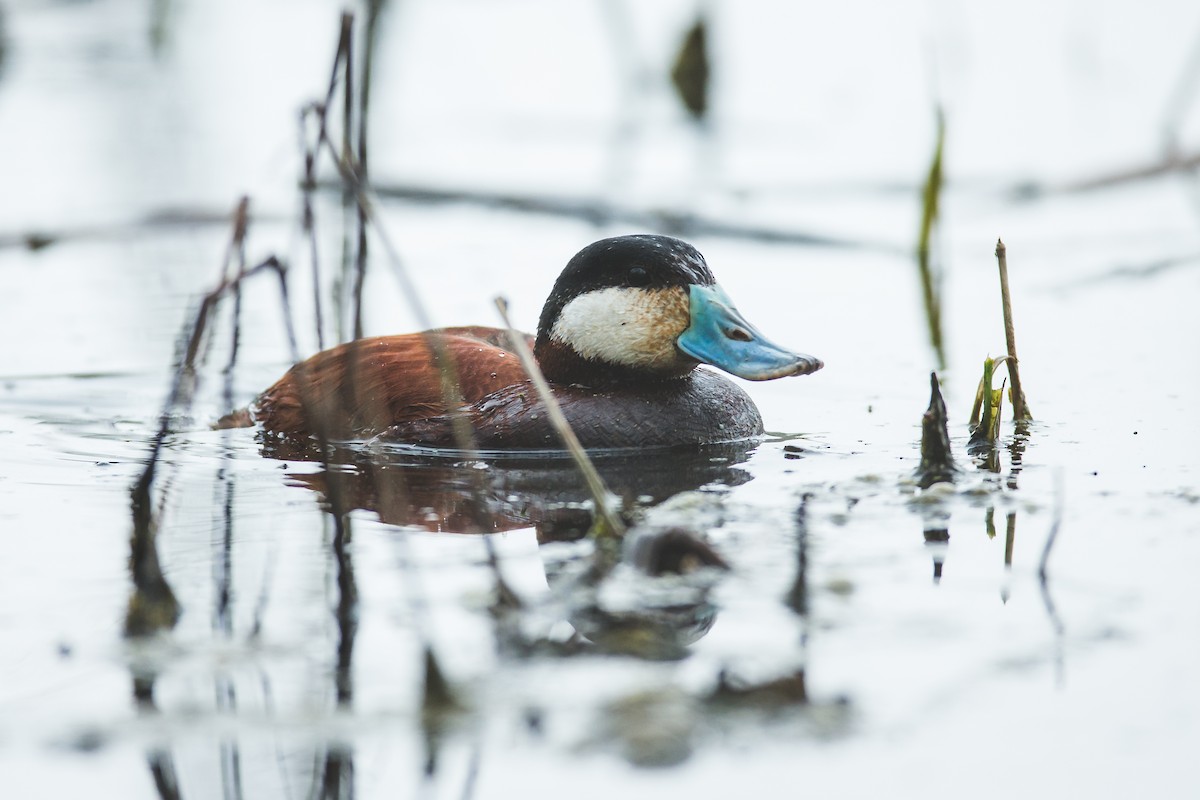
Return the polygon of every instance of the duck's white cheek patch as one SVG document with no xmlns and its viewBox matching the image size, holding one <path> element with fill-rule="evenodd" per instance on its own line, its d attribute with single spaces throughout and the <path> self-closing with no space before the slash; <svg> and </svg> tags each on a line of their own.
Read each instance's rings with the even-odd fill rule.
<svg viewBox="0 0 1200 800">
<path fill-rule="evenodd" d="M 649 369 L 677 369 L 684 360 L 673 343 L 690 324 L 687 292 L 680 288 L 660 289 L 608 288 L 580 295 L 564 307 L 550 334 L 553 339 L 568 345 L 583 357 L 612 364 Z"/>
</svg>

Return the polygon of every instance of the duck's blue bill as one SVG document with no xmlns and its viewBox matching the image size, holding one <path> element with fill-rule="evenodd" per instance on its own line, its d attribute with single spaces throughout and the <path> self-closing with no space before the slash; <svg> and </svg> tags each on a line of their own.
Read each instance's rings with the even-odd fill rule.
<svg viewBox="0 0 1200 800">
<path fill-rule="evenodd" d="M 711 286 L 690 285 L 690 326 L 677 340 L 677 346 L 690 357 L 745 379 L 759 381 L 794 375 L 810 374 L 824 366 L 819 359 L 782 348 L 767 339 L 745 320 L 722 289 L 715 284 Z"/>
</svg>

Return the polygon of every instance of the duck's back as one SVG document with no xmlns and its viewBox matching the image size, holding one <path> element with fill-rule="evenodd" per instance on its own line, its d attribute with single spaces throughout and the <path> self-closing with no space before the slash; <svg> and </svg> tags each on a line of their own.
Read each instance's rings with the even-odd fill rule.
<svg viewBox="0 0 1200 800">
<path fill-rule="evenodd" d="M 463 399 L 469 406 L 498 390 L 527 380 L 516 356 L 506 348 L 506 331 L 483 327 L 457 327 L 412 334 L 364 338 L 323 351 L 292 367 L 282 378 L 258 397 L 253 415 L 268 433 L 305 437 L 317 432 L 314 420 L 323 420 L 328 427 L 323 433 L 336 439 L 373 435 L 391 427 L 447 414 L 447 410 L 434 348 L 438 347 L 452 359 Z"/>
</svg>

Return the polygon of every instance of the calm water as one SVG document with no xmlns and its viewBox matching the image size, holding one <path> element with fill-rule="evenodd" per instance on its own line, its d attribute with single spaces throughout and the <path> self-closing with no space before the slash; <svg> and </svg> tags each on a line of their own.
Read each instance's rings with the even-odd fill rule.
<svg viewBox="0 0 1200 800">
<path fill-rule="evenodd" d="M 339 9 L 326 2 L 4 4 L 0 100 L 0 531 L 0 779 L 11 797 L 461 797 L 658 795 L 997 796 L 1192 797 L 1200 790 L 1189 761 L 1200 741 L 1195 563 L 1200 563 L 1196 342 L 1200 341 L 1200 205 L 1186 175 L 1018 202 L 1008 189 L 1030 181 L 1054 187 L 1153 161 L 1173 120 L 1186 151 L 1200 124 L 1188 73 L 1200 12 L 1185 2 L 1147 13 L 1125 3 L 1010 4 L 995 13 L 934 3 L 856 4 L 832 10 L 763 2 L 712 4 L 717 83 L 712 131 L 702 135 L 683 118 L 664 78 L 692 4 L 403 3 L 383 18 L 372 115 L 375 180 L 473 191 L 556 196 L 694 212 L 729 224 L 838 237 L 853 247 L 808 247 L 702 234 L 691 237 L 740 308 L 770 337 L 825 359 L 817 376 L 748 387 L 773 434 L 759 447 L 600 464 L 617 492 L 642 499 L 648 523 L 702 529 L 732 570 L 653 582 L 622 567 L 595 593 L 581 576 L 590 546 L 573 538 L 580 484 L 563 466 L 367 453 L 338 473 L 352 502 L 353 541 L 339 560 L 325 506 L 330 477 L 319 464 L 262 452 L 252 430 L 209 431 L 222 412 L 231 308 L 221 311 L 195 405 L 165 440 L 156 492 L 158 561 L 184 613 L 171 631 L 140 641 L 122 636 L 131 591 L 129 489 L 143 468 L 170 380 L 179 332 L 219 273 L 227 224 L 162 224 L 163 212 L 222 215 L 246 192 L 258 214 L 247 245 L 252 262 L 274 252 L 295 263 L 292 294 L 304 352 L 316 350 L 310 274 L 296 224 L 296 109 L 325 90 Z M 583 243 L 630 228 L 480 206 L 386 201 L 382 217 L 438 324 L 496 323 L 490 298 L 504 292 L 527 330 L 560 267 Z M 948 186 L 940 232 L 948 367 L 942 374 L 962 476 L 956 492 L 919 495 L 910 485 L 933 358 L 912 259 L 920 182 L 932 150 L 934 97 L 946 105 Z M 1007 241 L 1024 382 L 1036 419 L 1026 439 L 1004 423 L 998 474 L 977 470 L 965 455 L 966 419 L 983 357 L 1004 351 L 992 247 Z M 246 403 L 290 363 L 275 286 L 263 278 L 244 293 L 234 402 Z M 525 610 L 498 623 L 488 611 L 494 579 L 484 538 L 450 534 L 482 469 L 501 531 L 489 536 L 501 572 Z M 376 247 L 363 310 L 368 333 L 413 331 L 415 321 Z M 341 248 L 341 210 L 326 196 L 318 206 L 327 305 Z M 422 707 L 425 647 L 436 653 L 458 708 L 431 716 Z M 608 642 L 609 653 L 579 652 L 574 629 Z M 722 686 L 776 686 L 778 694 L 730 698 Z M 1055 518 L 1061 519 L 1044 582 L 1038 570 Z M 20 244 L 32 232 L 57 241 L 34 252 Z M 513 634 L 543 643 L 532 653 L 512 648 Z M 805 614 L 787 606 L 803 587 Z"/>
</svg>

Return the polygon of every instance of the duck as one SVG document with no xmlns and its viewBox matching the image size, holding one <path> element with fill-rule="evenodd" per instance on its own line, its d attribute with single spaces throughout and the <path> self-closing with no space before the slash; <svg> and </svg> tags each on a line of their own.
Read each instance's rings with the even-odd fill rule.
<svg viewBox="0 0 1200 800">
<path fill-rule="evenodd" d="M 699 250 L 684 241 L 664 235 L 636 234 L 602 239 L 586 246 L 570 259 L 555 282 L 541 312 L 536 335 L 522 334 L 581 444 L 589 450 L 693 446 L 749 440 L 764 435 L 763 421 L 755 403 L 740 386 L 702 364 L 752 382 L 811 374 L 824 366 L 820 359 L 776 345 L 750 324 L 720 287 Z M 492 451 L 563 449 L 505 329 L 477 325 L 357 339 L 318 353 L 296 364 L 240 414 L 230 416 L 233 425 L 260 425 L 264 435 L 293 440 L 314 438 L 371 439 L 432 448 L 457 448 L 462 444 L 461 421 L 468 421 L 478 449 Z M 442 374 L 453 374 L 453 391 L 446 392 Z"/>
</svg>

